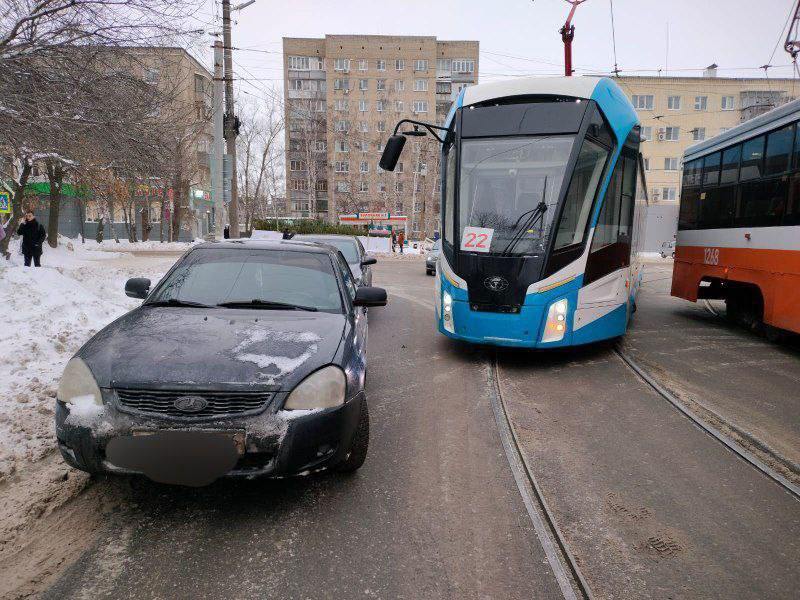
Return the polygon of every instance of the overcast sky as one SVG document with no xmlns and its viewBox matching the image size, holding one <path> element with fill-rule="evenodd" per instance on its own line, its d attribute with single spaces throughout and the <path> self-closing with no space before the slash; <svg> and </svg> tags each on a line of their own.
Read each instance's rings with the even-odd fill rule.
<svg viewBox="0 0 800 600">
<path fill-rule="evenodd" d="M 563 46 L 558 32 L 570 8 L 565 0 L 397 0 L 391 3 L 372 0 L 296 0 L 290 1 L 261 0 L 237 13 L 233 34 L 234 47 L 242 48 L 234 53 L 236 77 L 251 80 L 240 87 L 257 93 L 257 88 L 279 86 L 282 72 L 281 37 L 322 37 L 326 34 L 431 35 L 443 40 L 463 39 L 480 41 L 480 81 L 534 74 L 561 75 L 563 68 Z M 667 65 L 670 73 L 700 75 L 702 68 L 714 62 L 720 65 L 719 76 L 764 76 L 759 67 L 770 62 L 769 77 L 792 76 L 790 59 L 783 49 L 786 23 L 795 0 L 613 0 L 617 61 L 622 73 L 656 74 Z M 572 59 L 578 72 L 610 72 L 614 63 L 610 0 L 588 0 L 579 7 L 573 22 L 576 28 Z M 220 8 L 210 1 L 200 18 L 209 31 Z M 666 44 L 669 27 L 669 52 Z"/>
</svg>

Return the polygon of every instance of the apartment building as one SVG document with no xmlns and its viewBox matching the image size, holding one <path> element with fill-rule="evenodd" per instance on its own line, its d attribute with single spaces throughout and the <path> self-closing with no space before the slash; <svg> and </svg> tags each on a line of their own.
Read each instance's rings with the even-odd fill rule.
<svg viewBox="0 0 800 600">
<path fill-rule="evenodd" d="M 676 204 L 680 196 L 680 177 L 682 156 L 688 146 L 716 135 L 742 122 L 765 112 L 796 97 L 795 83 L 792 79 L 738 78 L 717 77 L 716 65 L 712 65 L 705 70 L 703 77 L 651 77 L 625 76 L 614 79 L 631 100 L 638 113 L 642 126 L 642 140 L 641 149 L 645 164 L 648 191 L 651 203 Z"/>
<path fill-rule="evenodd" d="M 378 163 L 386 140 L 402 117 L 442 123 L 452 102 L 464 87 L 477 83 L 479 43 L 475 41 L 441 41 L 429 36 L 384 36 L 328 35 L 324 38 L 283 38 L 284 63 L 287 196 L 291 217 L 317 217 L 335 221 L 339 215 L 360 212 L 389 212 L 409 216 L 409 227 L 412 231 L 431 233 L 438 211 L 438 144 L 429 138 L 410 138 L 405 152 L 394 173 L 381 172 Z"/>
</svg>

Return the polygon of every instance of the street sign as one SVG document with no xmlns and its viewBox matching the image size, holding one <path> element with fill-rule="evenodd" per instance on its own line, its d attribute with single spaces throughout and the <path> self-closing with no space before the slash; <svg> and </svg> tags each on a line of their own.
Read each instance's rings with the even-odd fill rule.
<svg viewBox="0 0 800 600">
<path fill-rule="evenodd" d="M 9 192 L 5 191 L 0 191 L 0 214 L 9 214 L 12 212 L 11 201 L 11 197 Z"/>
</svg>

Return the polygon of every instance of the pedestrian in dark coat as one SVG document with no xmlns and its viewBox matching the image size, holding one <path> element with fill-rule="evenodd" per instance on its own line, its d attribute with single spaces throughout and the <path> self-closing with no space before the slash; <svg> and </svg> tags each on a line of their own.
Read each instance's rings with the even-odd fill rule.
<svg viewBox="0 0 800 600">
<path fill-rule="evenodd" d="M 36 219 L 32 211 L 27 211 L 24 216 L 16 233 L 22 237 L 22 250 L 24 258 L 24 263 L 26 267 L 30 267 L 33 260 L 35 267 L 41 267 L 40 262 L 43 244 L 47 236 L 44 228 Z"/>
<path fill-rule="evenodd" d="M 397 238 L 396 234 L 394 230 L 392 230 L 391 235 L 391 249 L 393 253 L 396 251 Z"/>
</svg>

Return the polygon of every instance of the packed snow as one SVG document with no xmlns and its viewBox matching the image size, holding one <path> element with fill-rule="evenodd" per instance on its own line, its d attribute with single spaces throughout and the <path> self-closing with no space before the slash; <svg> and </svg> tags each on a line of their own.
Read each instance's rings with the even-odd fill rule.
<svg viewBox="0 0 800 600">
<path fill-rule="evenodd" d="M 277 331 L 266 329 L 237 330 L 237 335 L 241 335 L 244 339 L 234 349 L 234 357 L 239 361 L 253 363 L 261 369 L 274 368 L 278 373 L 261 373 L 270 383 L 274 383 L 282 376 L 295 370 L 315 354 L 318 350 L 318 343 L 321 338 L 313 332 L 293 332 Z M 293 357 L 285 356 L 274 356 L 256 353 L 255 350 L 263 346 L 264 342 L 293 342 L 306 347 L 299 355 Z"/>
<path fill-rule="evenodd" d="M 0 336 L 0 346 L 5 351 L 0 366 L 0 482 L 28 461 L 36 461 L 54 451 L 53 408 L 58 380 L 69 358 L 98 330 L 141 302 L 124 296 L 124 282 L 131 277 L 148 277 L 155 283 L 190 244 L 182 243 L 161 244 L 151 242 L 136 244 L 117 244 L 112 240 L 99 244 L 91 239 L 86 242 L 61 238 L 57 249 L 45 245 L 41 268 L 24 268 L 18 240 L 11 240 L 11 260 L 0 259 L 0 305 L 4 308 Z M 173 251 L 172 255 L 135 256 L 117 250 L 134 250 Z"/>
</svg>

